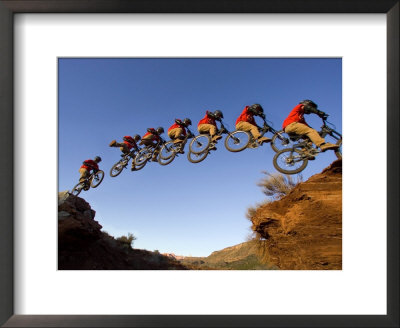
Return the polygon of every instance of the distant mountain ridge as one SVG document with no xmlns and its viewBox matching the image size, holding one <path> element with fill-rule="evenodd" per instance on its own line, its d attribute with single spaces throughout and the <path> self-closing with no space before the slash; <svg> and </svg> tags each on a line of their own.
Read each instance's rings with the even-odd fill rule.
<svg viewBox="0 0 400 328">
<path fill-rule="evenodd" d="M 197 266 L 204 269 L 214 269 L 237 270 L 265 270 L 276 269 L 276 266 L 266 263 L 262 263 L 259 259 L 257 254 L 258 250 L 256 242 L 252 241 L 248 241 L 213 252 L 207 257 L 184 257 L 178 261 L 187 266 Z"/>
</svg>

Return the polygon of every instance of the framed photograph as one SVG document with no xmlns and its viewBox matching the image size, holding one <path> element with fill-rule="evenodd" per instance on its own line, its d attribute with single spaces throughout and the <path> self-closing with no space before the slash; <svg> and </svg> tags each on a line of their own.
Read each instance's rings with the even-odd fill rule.
<svg viewBox="0 0 400 328">
<path fill-rule="evenodd" d="M 0 211 L 0 324 L 6 327 L 69 326 L 73 327 L 210 326 L 256 327 L 399 326 L 398 257 L 399 83 L 399 1 L 307 1 L 224 2 L 144 1 L 0 1 L 1 129 L 3 151 L 0 160 Z M 257 188 L 257 182 L 274 170 L 292 176 L 300 172 L 306 180 L 326 186 L 311 195 L 306 184 L 293 191 L 290 205 L 284 195 L 266 190 L 267 179 Z M 299 110 L 318 115 L 325 122 L 320 134 L 310 135 L 311 144 L 302 143 L 289 131 Z M 266 247 L 266 257 L 260 262 L 237 254 L 212 262 L 211 258 L 238 247 Z M 100 232 L 105 243 L 89 249 L 83 244 Z M 293 205 L 294 219 L 273 207 L 277 198 L 287 210 Z M 289 142 L 285 149 L 273 149 L 276 142 L 286 131 Z M 106 179 L 89 180 L 96 162 Z M 71 225 L 71 212 L 85 225 L 85 232 Z M 312 211 L 316 220 L 296 222 L 304 213 Z M 89 189 L 85 181 L 97 182 L 103 184 L 97 189 Z M 289 161 L 294 152 L 302 161 L 300 166 Z M 301 248 L 288 242 L 303 235 Z M 184 138 L 189 131 L 198 136 L 191 142 Z M 263 191 L 271 199 L 260 206 Z M 252 234 L 251 241 L 244 242 L 245 229 Z M 115 249 L 129 257 L 118 261 Z M 151 135 L 159 148 L 146 143 Z M 321 123 L 308 117 L 311 127 Z M 309 241 L 318 235 L 325 237 L 322 241 Z M 318 155 L 325 146 L 334 149 Z M 135 141 L 142 148 L 133 153 Z M 207 142 L 207 150 L 195 150 Z M 254 119 L 261 127 L 254 131 Z M 286 185 L 298 183 L 287 179 Z"/>
</svg>

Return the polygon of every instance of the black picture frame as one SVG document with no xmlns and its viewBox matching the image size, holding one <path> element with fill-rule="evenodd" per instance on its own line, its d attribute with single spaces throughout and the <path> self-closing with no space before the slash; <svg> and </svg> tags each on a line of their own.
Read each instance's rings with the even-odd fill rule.
<svg viewBox="0 0 400 328">
<path fill-rule="evenodd" d="M 0 0 L 0 138 L 2 145 L 0 161 L 0 323 L 5 327 L 203 327 L 399 327 L 399 170 L 399 26 L 399 0 L 191 0 L 91 0 L 87 1 L 61 0 L 40 0 L 34 1 Z M 158 315 L 93 315 L 14 315 L 13 233 L 14 175 L 19 174 L 14 169 L 13 157 L 14 153 L 13 135 L 14 131 L 13 96 L 13 16 L 17 13 L 385 13 L 387 18 L 387 182 L 387 315 L 295 315 L 291 316 L 275 315 L 242 315 L 236 316 L 226 315 Z"/>
</svg>

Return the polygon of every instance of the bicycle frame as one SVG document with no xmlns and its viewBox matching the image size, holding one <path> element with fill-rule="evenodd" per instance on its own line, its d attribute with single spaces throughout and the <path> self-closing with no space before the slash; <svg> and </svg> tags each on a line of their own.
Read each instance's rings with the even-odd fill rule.
<svg viewBox="0 0 400 328">
<path fill-rule="evenodd" d="M 84 187 L 89 187 L 89 188 L 91 187 L 91 183 L 94 178 L 95 180 L 95 173 L 94 171 L 91 173 L 90 174 L 87 178 L 86 177 L 84 181 L 82 181 L 84 185 Z"/>
<path fill-rule="evenodd" d="M 274 129 L 264 120 L 264 122 L 263 127 L 259 127 L 258 130 L 260 134 L 260 137 L 262 137 L 268 132 L 270 132 L 274 134 L 278 132 Z M 250 138 L 249 145 L 254 145 L 253 148 L 256 147 L 258 147 L 259 144 L 258 143 L 251 132 L 247 131 L 244 132 L 247 132 Z M 232 133 L 228 132 L 229 135 Z"/>
<path fill-rule="evenodd" d="M 227 130 L 225 126 L 223 124 L 221 120 L 220 122 L 221 126 L 219 130 L 217 131 L 217 135 L 222 136 L 224 134 L 232 135 L 231 134 L 231 132 Z"/>
<path fill-rule="evenodd" d="M 153 155 L 157 148 L 158 148 L 162 145 L 166 143 L 166 141 L 162 138 L 160 136 L 160 139 L 156 144 L 152 145 L 145 146 L 144 148 L 147 148 L 147 150 L 151 150 L 151 154 Z"/>
<path fill-rule="evenodd" d="M 270 131 L 273 134 L 277 133 L 278 131 L 273 128 L 264 120 L 264 122 L 263 126 L 259 131 L 262 137 L 265 133 L 266 133 Z"/>
<path fill-rule="evenodd" d="M 180 144 L 178 146 L 180 147 L 176 147 L 176 148 L 171 145 L 172 146 L 171 148 L 167 148 L 168 151 L 172 151 L 176 153 L 177 155 L 179 151 L 177 148 L 182 149 L 186 144 L 189 138 L 194 137 L 196 136 L 187 128 L 188 132 Z"/>
<path fill-rule="evenodd" d="M 310 142 L 311 142 L 307 136 L 303 135 L 298 135 L 294 136 L 289 136 L 291 140 L 295 142 L 292 147 L 288 148 L 293 150 L 294 152 L 294 149 L 299 148 L 314 149 L 314 154 L 320 153 L 321 151 L 316 148 L 312 146 L 310 148 Z M 336 140 L 338 140 L 342 139 L 342 135 L 338 132 L 332 128 L 327 125 L 327 121 L 323 119 L 323 125 L 321 126 L 321 130 L 318 132 L 321 137 L 324 138 L 328 135 L 329 135 Z"/>
<path fill-rule="evenodd" d="M 338 132 L 326 124 L 328 122 L 325 120 L 323 120 L 323 124 L 320 131 L 318 132 L 321 137 L 324 138 L 325 138 L 325 136 L 329 135 L 336 140 L 338 140 L 342 139 L 342 135 Z"/>
</svg>

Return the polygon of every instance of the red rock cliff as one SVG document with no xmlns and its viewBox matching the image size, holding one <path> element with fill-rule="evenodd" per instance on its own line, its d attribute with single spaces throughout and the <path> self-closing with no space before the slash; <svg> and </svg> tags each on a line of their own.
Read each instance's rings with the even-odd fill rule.
<svg viewBox="0 0 400 328">
<path fill-rule="evenodd" d="M 302 269 L 307 270 L 323 269 L 338 270 L 342 269 L 342 160 L 337 160 L 319 174 L 312 176 L 305 182 L 299 184 L 285 197 L 277 201 L 259 207 L 252 218 L 252 230 L 256 232 L 261 239 L 270 261 L 281 269 L 294 270 Z"/>
</svg>

